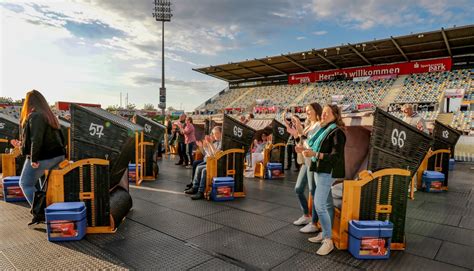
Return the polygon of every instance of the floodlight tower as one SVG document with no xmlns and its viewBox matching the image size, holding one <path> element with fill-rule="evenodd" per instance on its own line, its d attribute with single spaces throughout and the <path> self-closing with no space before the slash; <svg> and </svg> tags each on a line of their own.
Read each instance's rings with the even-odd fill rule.
<svg viewBox="0 0 474 271">
<path fill-rule="evenodd" d="M 154 12 L 152 13 L 155 20 L 162 23 L 162 79 L 161 77 L 162 84 L 160 89 L 159 108 L 162 109 L 162 114 L 164 118 L 166 106 L 166 98 L 165 77 L 165 73 L 164 40 L 164 22 L 170 22 L 172 17 L 171 8 L 171 4 L 170 0 L 154 0 Z"/>
</svg>

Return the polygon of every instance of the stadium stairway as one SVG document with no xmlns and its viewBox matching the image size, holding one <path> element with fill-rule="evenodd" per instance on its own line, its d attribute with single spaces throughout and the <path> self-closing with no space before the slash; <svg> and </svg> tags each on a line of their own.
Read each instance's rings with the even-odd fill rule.
<svg viewBox="0 0 474 271">
<path fill-rule="evenodd" d="M 380 105 L 381 108 L 387 109 L 390 104 L 394 102 L 395 98 L 398 96 L 404 85 L 405 79 L 409 76 L 407 75 L 402 75 L 397 78 L 390 89 L 385 97 L 382 101 Z"/>
<path fill-rule="evenodd" d="M 305 106 L 302 102 L 304 98 L 309 92 L 313 91 L 316 86 L 315 84 L 311 84 L 307 85 L 301 93 L 301 94 L 296 97 L 290 104 L 290 106 Z"/>
<path fill-rule="evenodd" d="M 249 88 L 248 90 L 236 99 L 231 103 L 228 106 L 227 104 L 227 108 L 231 108 L 235 106 L 234 105 L 238 104 L 239 102 L 240 101 L 246 97 L 251 93 L 249 92 L 255 91 L 255 88 Z"/>
<path fill-rule="evenodd" d="M 441 113 L 439 114 L 438 115 L 437 120 L 442 123 L 446 125 L 451 125 L 453 118 L 453 114 L 451 113 Z"/>
</svg>

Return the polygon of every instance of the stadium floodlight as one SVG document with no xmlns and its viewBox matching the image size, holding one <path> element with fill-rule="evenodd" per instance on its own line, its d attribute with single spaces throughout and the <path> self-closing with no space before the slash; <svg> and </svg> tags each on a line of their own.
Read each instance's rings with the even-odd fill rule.
<svg viewBox="0 0 474 271">
<path fill-rule="evenodd" d="M 171 4 L 170 0 L 154 0 L 154 11 L 152 14 L 156 21 L 162 22 L 162 85 L 160 89 L 159 109 L 162 109 L 162 115 L 165 116 L 166 103 L 166 99 L 165 76 L 165 72 L 164 49 L 164 22 L 170 22 L 172 17 L 171 8 Z"/>
</svg>

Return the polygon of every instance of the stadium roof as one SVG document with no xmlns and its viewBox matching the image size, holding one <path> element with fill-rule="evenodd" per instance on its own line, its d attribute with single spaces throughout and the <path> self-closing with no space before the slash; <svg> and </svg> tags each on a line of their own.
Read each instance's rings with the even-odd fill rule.
<svg viewBox="0 0 474 271">
<path fill-rule="evenodd" d="M 474 24 L 465 26 L 456 27 L 429 32 L 420 33 L 397 37 L 392 37 L 385 39 L 343 45 L 334 47 L 310 50 L 302 52 L 292 53 L 233 63 L 193 69 L 207 75 L 230 82 L 254 81 L 274 77 L 286 76 L 293 74 L 336 69 L 384 64 L 445 57 L 456 57 L 474 55 Z"/>
</svg>

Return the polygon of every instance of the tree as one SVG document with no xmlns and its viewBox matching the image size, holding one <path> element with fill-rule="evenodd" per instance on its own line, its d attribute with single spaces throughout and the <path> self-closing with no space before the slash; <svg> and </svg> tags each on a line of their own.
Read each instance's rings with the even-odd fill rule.
<svg viewBox="0 0 474 271">
<path fill-rule="evenodd" d="M 145 110 L 150 111 L 154 111 L 155 109 L 153 104 L 145 104 L 143 108 Z"/>
<path fill-rule="evenodd" d="M 110 112 L 114 112 L 118 110 L 119 108 L 119 106 L 117 105 L 110 105 L 105 109 Z"/>
<path fill-rule="evenodd" d="M 0 97 L 0 103 L 13 103 L 13 99 L 9 97 Z"/>
<path fill-rule="evenodd" d="M 126 109 L 131 110 L 135 110 L 136 109 L 136 105 L 131 103 L 129 103 L 128 105 L 127 103 Z"/>
</svg>

